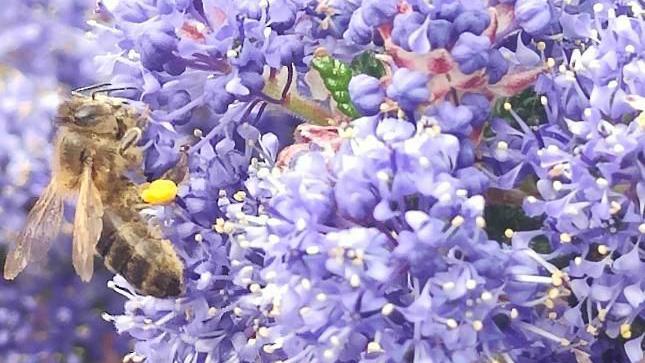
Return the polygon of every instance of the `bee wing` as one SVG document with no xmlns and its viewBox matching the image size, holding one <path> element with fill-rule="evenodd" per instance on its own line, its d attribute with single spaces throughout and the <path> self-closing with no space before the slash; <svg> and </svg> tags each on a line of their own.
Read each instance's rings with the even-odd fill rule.
<svg viewBox="0 0 645 363">
<path fill-rule="evenodd" d="M 95 251 L 95 247 L 100 237 L 103 226 L 102 219 L 104 212 L 102 203 L 99 192 L 92 179 L 92 161 L 85 163 L 81 177 L 80 184 L 79 195 L 75 213 L 73 233 L 73 264 L 77 273 L 83 281 L 89 281 L 93 273 L 93 264 Z"/>
<path fill-rule="evenodd" d="M 4 277 L 7 279 L 13 279 L 26 267 L 29 262 L 37 261 L 43 259 L 46 255 L 51 245 L 51 240 L 55 238 L 59 233 L 61 228 L 63 217 L 64 203 L 63 196 L 59 193 L 57 183 L 52 179 L 41 196 L 28 214 L 26 225 L 7 255 L 4 268 Z"/>
</svg>

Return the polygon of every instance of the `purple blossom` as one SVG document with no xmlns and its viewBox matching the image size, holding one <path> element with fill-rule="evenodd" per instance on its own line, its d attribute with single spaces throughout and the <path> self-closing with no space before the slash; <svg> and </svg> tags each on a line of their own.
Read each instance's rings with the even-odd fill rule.
<svg viewBox="0 0 645 363">
<path fill-rule="evenodd" d="M 422 73 L 409 70 L 405 68 L 402 68 L 397 70 L 392 79 L 392 84 L 389 85 L 387 89 L 387 96 L 398 102 L 401 107 L 408 110 L 413 109 L 421 103 L 427 101 L 430 94 L 427 83 L 428 83 L 428 79 L 426 75 Z"/>
<path fill-rule="evenodd" d="M 627 2 L 475 1 L 445 0 L 371 1 L 320 0 L 240 1 L 101 1 L 89 37 L 112 48 L 98 58 L 98 77 L 142 89 L 129 95 L 147 104 L 151 122 L 144 135 L 144 176 L 157 179 L 178 161 L 180 146 L 189 144 L 189 173 L 174 204 L 143 209 L 147 219 L 160 225 L 185 263 L 186 294 L 176 299 L 155 299 L 137 294 L 117 275 L 109 286 L 127 299 L 122 311 L 103 315 L 134 342 L 130 360 L 173 361 L 336 361 L 347 362 L 598 361 L 635 362 L 642 359 L 643 285 L 643 151 L 644 135 L 643 20 L 638 6 Z M 41 186 L 45 171 L 48 124 L 26 128 L 0 117 L 0 130 L 8 141 L 0 149 L 0 185 L 11 185 L 12 198 L 0 197 L 0 213 L 7 221 L 21 220 L 23 213 L 3 213 L 1 208 L 23 208 Z M 14 32 L 0 49 L 1 61 L 23 71 L 53 67 L 36 56 L 31 63 L 16 61 L 14 48 L 31 55 L 37 44 L 46 44 L 57 32 Z M 7 79 L 12 91 L 0 102 L 0 113 L 8 120 L 22 120 L 24 100 L 38 99 L 39 113 L 47 114 L 47 99 L 12 76 Z M 339 68 L 367 50 L 386 72 L 379 80 L 354 68 L 351 77 Z M 68 59 L 57 73 L 62 80 L 87 67 L 82 56 L 78 66 Z M 321 73 L 310 69 L 313 57 L 332 56 L 332 66 Z M 0 348 L 3 321 L 24 335 L 36 331 L 31 323 L 18 328 L 14 319 L 0 319 Z M 9 293 L 8 302 L 27 312 L 34 305 Z M 362 117 L 351 119 L 339 111 L 351 103 Z M 535 96 L 512 98 L 535 82 Z M 71 330 L 83 317 L 75 316 L 60 323 Z M 59 306 L 83 309 L 82 302 L 63 300 Z M 61 338 L 65 347 L 77 345 L 72 335 Z M 509 221 L 495 208 L 514 211 Z M 35 167 L 25 180 L 24 161 Z M 84 26 L 79 16 L 69 16 L 75 26 Z M 520 220 L 533 218 L 529 228 Z"/>
<path fill-rule="evenodd" d="M 530 33 L 535 33 L 546 27 L 551 20 L 551 12 L 549 2 L 546 0 L 519 0 L 515 2 L 514 12 L 516 20 L 523 29 Z"/>
<path fill-rule="evenodd" d="M 357 75 L 350 81 L 348 89 L 353 103 L 362 114 L 368 116 L 375 115 L 379 111 L 381 103 L 384 101 L 385 94 L 385 90 L 382 88 L 379 80 L 373 77 L 366 75 Z"/>
<path fill-rule="evenodd" d="M 469 11 L 465 11 L 460 14 L 455 18 L 454 23 L 454 31 L 460 34 L 466 32 L 472 33 L 476 35 L 480 35 L 488 26 L 490 22 L 490 16 L 486 12 L 482 11 Z"/>
<path fill-rule="evenodd" d="M 375 28 L 391 20 L 397 13 L 397 0 L 364 0 L 359 8 L 354 11 L 349 22 L 347 30 L 344 35 L 344 38 L 352 42 L 363 45 L 369 43 L 372 39 L 373 32 L 376 30 Z"/>
<path fill-rule="evenodd" d="M 484 36 L 478 36 L 469 32 L 461 34 L 457 40 L 454 47 L 451 52 L 452 55 L 459 64 L 461 71 L 467 74 L 473 73 L 473 72 L 486 66 L 489 60 L 489 55 L 488 50 L 490 46 L 490 42 L 488 38 Z"/>
</svg>

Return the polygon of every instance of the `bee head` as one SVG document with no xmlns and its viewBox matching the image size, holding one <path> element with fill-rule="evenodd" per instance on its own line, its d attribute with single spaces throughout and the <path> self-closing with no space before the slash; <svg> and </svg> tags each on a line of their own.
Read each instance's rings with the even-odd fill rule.
<svg viewBox="0 0 645 363">
<path fill-rule="evenodd" d="M 71 98 L 60 106 L 56 120 L 59 126 L 67 126 L 82 132 L 89 132 L 105 136 L 111 136 L 117 139 L 121 138 L 127 129 L 137 126 L 141 127 L 145 120 L 145 116 L 135 107 L 134 107 L 125 99 L 98 94 L 95 90 L 91 95 L 86 95 L 78 92 L 74 92 Z"/>
<path fill-rule="evenodd" d="M 69 100 L 61 104 L 58 111 L 57 119 L 58 125 L 71 126 L 82 128 L 94 128 L 110 121 L 111 116 L 113 113 L 113 106 L 101 98 L 95 99 L 82 95 L 75 95 Z"/>
</svg>

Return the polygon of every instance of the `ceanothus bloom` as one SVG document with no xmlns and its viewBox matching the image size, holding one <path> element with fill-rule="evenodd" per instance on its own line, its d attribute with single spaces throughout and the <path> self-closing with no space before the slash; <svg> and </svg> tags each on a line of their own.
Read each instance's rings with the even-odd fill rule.
<svg viewBox="0 0 645 363">
<path fill-rule="evenodd" d="M 288 170 L 272 169 L 270 160 L 251 165 L 251 177 L 246 183 L 248 203 L 233 203 L 228 208 L 229 221 L 224 224 L 232 239 L 235 256 L 246 256 L 232 271 L 247 278 L 237 280 L 252 292 L 240 300 L 240 316 L 259 319 L 258 328 L 247 343 L 273 359 L 400 360 L 411 353 L 419 359 L 474 359 L 483 348 L 477 334 L 493 329 L 492 313 L 502 308 L 497 299 L 504 281 L 493 277 L 505 254 L 496 242 L 487 240 L 482 216 L 485 202 L 481 194 L 486 182 L 461 184 L 457 176 L 468 171 L 475 179 L 478 172 L 471 167 L 456 168 L 460 144 L 455 136 L 441 133 L 437 125 L 424 120 L 415 125 L 400 119 L 372 117 L 357 120 L 343 134 L 350 135 L 331 159 L 317 152 L 303 154 L 295 159 Z M 260 254 L 261 259 L 248 259 L 251 252 Z M 404 345 L 391 339 L 408 340 Z"/>
<path fill-rule="evenodd" d="M 577 359 L 639 361 L 643 315 L 642 265 L 643 201 L 643 117 L 642 6 L 628 2 L 586 1 L 582 2 L 524 1 L 401 0 L 159 1 L 101 1 L 93 33 L 118 45 L 118 51 L 100 57 L 100 73 L 113 82 L 141 89 L 132 96 L 149 105 L 151 121 L 143 141 L 146 152 L 144 172 L 149 179 L 158 178 L 176 162 L 181 146 L 189 145 L 189 174 L 174 205 L 145 209 L 146 216 L 163 226 L 185 263 L 186 294 L 172 301 L 136 295 L 119 276 L 110 286 L 128 298 L 124 313 L 105 317 L 136 340 L 131 358 L 159 361 L 351 361 L 372 362 L 573 361 Z M 385 72 L 368 73 L 351 64 L 358 56 L 369 53 Z M 517 219 L 534 217 L 531 227 L 496 216 L 493 207 L 513 208 Z M 322 54 L 331 57 L 328 72 L 316 72 L 310 63 Z M 527 89 L 538 92 L 535 103 L 510 98 Z M 359 116 L 341 114 L 338 99 L 355 108 Z M 499 234 L 490 225 L 506 223 Z"/>
<path fill-rule="evenodd" d="M 594 30 L 598 41 L 582 50 L 566 42 L 568 57 L 557 56 L 561 49 L 554 48 L 554 62 L 561 62 L 557 70 L 542 76 L 536 86 L 544 106 L 546 118 L 540 125 L 531 127 L 508 105 L 508 110 L 518 125 L 516 129 L 499 122 L 492 124 L 497 136 L 492 139 L 487 153 L 504 174 L 497 180 L 506 187 L 516 183 L 527 174 L 527 169 L 536 179 L 536 194 L 525 198 L 523 208 L 527 215 L 545 218 L 541 230 L 518 233 L 512 237 L 513 245 L 526 247 L 536 238 L 546 238 L 548 242 L 547 258 L 552 259 L 568 256 L 564 271 L 570 278 L 568 293 L 575 298 L 575 304 L 555 309 L 556 321 L 571 326 L 582 339 L 597 341 L 599 346 L 606 344 L 600 336 L 603 332 L 612 339 L 621 338 L 625 349 L 617 348 L 621 356 L 634 362 L 642 358 L 641 337 L 634 333 L 643 320 L 643 277 L 639 271 L 642 262 L 636 256 L 642 248 L 643 221 L 642 162 L 644 137 L 643 116 L 637 103 L 630 101 L 630 95 L 640 94 L 640 75 L 625 70 L 635 69 L 643 61 L 639 55 L 644 44 L 637 34 L 643 32 L 643 20 L 629 14 L 615 15 L 620 5 L 612 6 L 597 2 L 590 10 L 599 18 L 607 18 L 607 23 L 593 22 L 591 14 L 582 9 L 568 16 L 578 18 L 582 29 L 588 27 Z M 563 26 L 565 34 L 571 30 Z"/>
<path fill-rule="evenodd" d="M 538 32 L 547 26 L 551 19 L 550 3 L 546 0 L 517 0 L 514 7 L 514 11 L 515 19 L 523 29 L 530 33 Z"/>
</svg>

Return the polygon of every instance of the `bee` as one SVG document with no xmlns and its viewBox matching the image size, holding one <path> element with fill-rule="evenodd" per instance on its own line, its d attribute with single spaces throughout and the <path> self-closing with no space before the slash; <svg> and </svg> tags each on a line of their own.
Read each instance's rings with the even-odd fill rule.
<svg viewBox="0 0 645 363">
<path fill-rule="evenodd" d="M 160 297 L 179 296 L 183 290 L 183 266 L 170 241 L 164 239 L 160 230 L 147 223 L 133 206 L 142 205 L 138 186 L 127 177 L 126 173 L 141 165 L 143 158 L 142 151 L 136 146 L 146 122 L 146 115 L 122 99 L 99 93 L 127 89 L 123 88 L 94 90 L 90 96 L 81 92 L 107 86 L 103 84 L 74 91 L 71 97 L 60 105 L 56 118 L 55 154 L 52 163 L 52 176 L 50 182 L 28 215 L 26 225 L 10 249 L 5 262 L 4 275 L 5 279 L 13 279 L 31 262 L 42 260 L 48 252 L 51 242 L 61 230 L 65 199 L 76 197 L 76 208 L 73 225 L 73 263 L 75 270 L 83 281 L 88 281 L 92 278 L 95 253 L 100 255 L 108 269 L 121 275 L 142 294 Z"/>
</svg>

